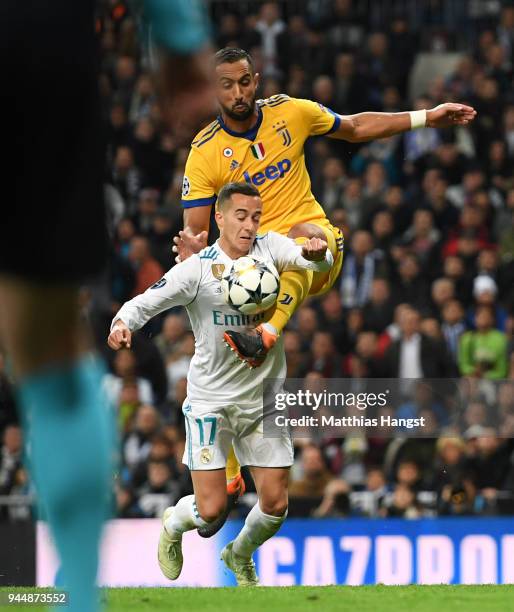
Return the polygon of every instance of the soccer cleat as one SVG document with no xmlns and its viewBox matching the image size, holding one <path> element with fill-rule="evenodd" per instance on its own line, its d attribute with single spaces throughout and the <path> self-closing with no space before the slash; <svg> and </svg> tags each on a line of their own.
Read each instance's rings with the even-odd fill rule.
<svg viewBox="0 0 514 612">
<path fill-rule="evenodd" d="M 233 551 L 233 542 L 231 542 L 225 546 L 221 552 L 221 559 L 225 564 L 235 575 L 238 586 L 246 587 L 259 586 L 259 582 L 255 567 L 255 563 L 251 557 L 249 559 L 238 556 Z"/>
<path fill-rule="evenodd" d="M 163 523 L 158 546 L 158 560 L 160 568 L 165 577 L 171 580 L 177 579 L 181 572 L 183 563 L 182 546 L 182 536 L 180 533 L 176 538 L 172 538 L 167 532 L 164 524 L 175 508 L 171 507 L 164 512 L 163 519 Z"/>
<path fill-rule="evenodd" d="M 216 534 L 224 525 L 230 513 L 237 504 L 239 497 L 243 495 L 245 491 L 245 483 L 240 473 L 233 479 L 227 483 L 227 501 L 225 511 L 213 521 L 205 526 L 197 529 L 198 533 L 201 537 L 208 538 Z"/>
<path fill-rule="evenodd" d="M 259 367 L 264 361 L 268 352 L 274 345 L 277 341 L 278 337 L 264 329 L 262 326 L 258 326 L 253 333 L 243 333 L 231 330 L 227 330 L 224 334 L 224 340 L 228 347 L 235 353 L 237 357 L 251 368 Z"/>
</svg>

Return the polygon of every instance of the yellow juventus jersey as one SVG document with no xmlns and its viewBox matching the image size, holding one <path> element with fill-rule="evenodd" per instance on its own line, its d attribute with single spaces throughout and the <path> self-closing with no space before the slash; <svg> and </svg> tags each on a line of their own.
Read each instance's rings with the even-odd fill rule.
<svg viewBox="0 0 514 612">
<path fill-rule="evenodd" d="M 263 210 L 260 232 L 272 230 L 285 235 L 294 224 L 305 222 L 315 222 L 322 225 L 330 225 L 323 210 L 312 194 L 310 179 L 305 165 L 304 144 L 309 136 L 330 134 L 338 129 L 341 120 L 337 114 L 317 103 L 307 100 L 291 98 L 286 95 L 279 95 L 257 102 L 258 120 L 252 130 L 242 133 L 231 131 L 219 117 L 195 137 L 186 165 L 183 182 L 182 203 L 184 208 L 213 205 L 220 188 L 228 182 L 249 182 L 259 189 L 263 203 Z"/>
</svg>

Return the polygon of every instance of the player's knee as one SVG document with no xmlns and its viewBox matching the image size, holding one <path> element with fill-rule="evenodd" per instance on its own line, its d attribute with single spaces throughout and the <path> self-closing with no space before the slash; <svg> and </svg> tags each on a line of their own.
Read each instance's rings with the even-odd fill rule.
<svg viewBox="0 0 514 612">
<path fill-rule="evenodd" d="M 226 502 L 226 498 L 221 499 L 211 500 L 207 501 L 198 505 L 198 511 L 202 519 L 208 523 L 212 522 L 217 519 L 220 514 L 225 510 Z"/>
<path fill-rule="evenodd" d="M 302 237 L 305 238 L 319 238 L 326 241 L 326 237 L 324 231 L 318 226 L 314 224 L 308 223 L 300 223 L 295 225 L 290 229 L 288 233 L 288 237 L 294 239 Z"/>
<path fill-rule="evenodd" d="M 262 512 L 267 515 L 279 517 L 283 516 L 287 512 L 288 506 L 288 502 L 287 498 L 279 498 L 274 500 L 272 499 L 266 500 L 262 500 L 260 504 Z"/>
</svg>

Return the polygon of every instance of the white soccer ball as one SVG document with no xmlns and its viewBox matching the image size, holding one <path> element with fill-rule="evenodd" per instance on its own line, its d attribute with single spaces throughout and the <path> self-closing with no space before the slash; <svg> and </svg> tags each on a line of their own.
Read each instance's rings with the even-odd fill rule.
<svg viewBox="0 0 514 612">
<path fill-rule="evenodd" d="M 245 256 L 235 260 L 230 270 L 223 275 L 221 282 L 224 297 L 227 303 L 235 309 L 244 314 L 251 315 L 265 311 L 275 304 L 278 295 L 280 280 L 278 272 L 272 262 L 265 262 L 251 256 Z"/>
</svg>

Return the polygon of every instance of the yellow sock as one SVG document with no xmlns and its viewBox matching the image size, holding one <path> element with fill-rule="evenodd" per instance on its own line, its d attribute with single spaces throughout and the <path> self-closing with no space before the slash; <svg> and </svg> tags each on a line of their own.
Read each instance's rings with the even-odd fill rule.
<svg viewBox="0 0 514 612">
<path fill-rule="evenodd" d="M 240 473 L 240 465 L 235 455 L 233 447 L 231 447 L 229 454 L 227 458 L 226 469 L 226 476 L 227 482 L 237 477 Z"/>
<path fill-rule="evenodd" d="M 312 284 L 313 274 L 312 270 L 295 270 L 282 273 L 280 277 L 280 294 L 276 303 L 276 308 L 272 316 L 267 322 L 273 326 L 280 334 L 298 307 L 308 295 Z"/>
</svg>

